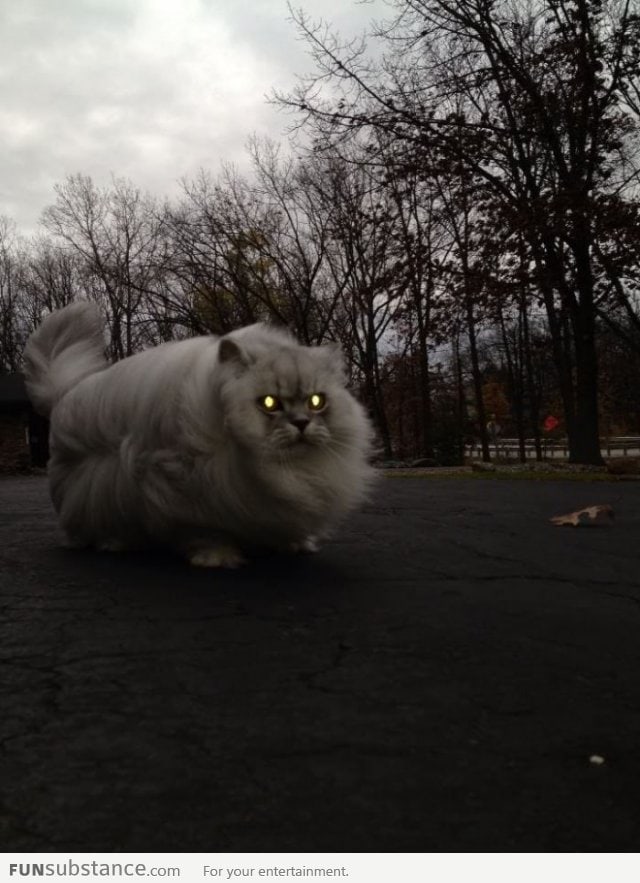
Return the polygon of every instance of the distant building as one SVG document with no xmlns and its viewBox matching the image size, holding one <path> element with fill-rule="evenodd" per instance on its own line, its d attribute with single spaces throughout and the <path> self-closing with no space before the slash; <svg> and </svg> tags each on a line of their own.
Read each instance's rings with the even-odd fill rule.
<svg viewBox="0 0 640 883">
<path fill-rule="evenodd" d="M 23 375 L 17 374 L 0 374 L 0 472 L 5 474 L 26 471 L 34 466 L 44 467 L 48 459 L 48 421 L 35 412 L 27 394 Z"/>
</svg>

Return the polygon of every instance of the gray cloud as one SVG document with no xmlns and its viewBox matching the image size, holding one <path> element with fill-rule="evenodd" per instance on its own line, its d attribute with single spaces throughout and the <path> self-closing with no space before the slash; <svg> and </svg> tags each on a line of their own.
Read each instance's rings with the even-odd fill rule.
<svg viewBox="0 0 640 883">
<path fill-rule="evenodd" d="M 285 0 L 58 0 L 23 0 L 19 3 L 0 0 L 0 212 L 15 219 L 20 230 L 33 232 L 41 210 L 54 199 L 53 185 L 75 171 L 89 174 L 99 183 L 107 182 L 111 174 L 128 177 L 138 185 L 159 195 L 175 193 L 177 180 L 203 166 L 215 170 L 222 160 L 243 164 L 246 139 L 253 132 L 279 138 L 288 121 L 264 100 L 271 87 L 285 88 L 310 64 L 290 22 Z M 342 0 L 300 0 L 307 12 L 334 21 L 341 32 L 354 34 L 365 29 L 372 16 L 382 17 L 388 9 L 381 0 L 366 5 Z"/>
</svg>

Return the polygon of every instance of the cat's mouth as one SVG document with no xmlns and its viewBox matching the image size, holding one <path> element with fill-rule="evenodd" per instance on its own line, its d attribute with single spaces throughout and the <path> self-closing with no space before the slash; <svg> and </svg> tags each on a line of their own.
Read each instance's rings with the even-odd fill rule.
<svg viewBox="0 0 640 883">
<path fill-rule="evenodd" d="M 323 436 L 316 433 L 305 432 L 287 433 L 283 433 L 277 438 L 273 438 L 271 443 L 275 449 L 276 453 L 285 457 L 292 456 L 303 456 L 307 453 L 322 447 L 327 443 Z"/>
<path fill-rule="evenodd" d="M 307 437 L 303 434 L 298 434 L 297 436 L 286 440 L 284 443 L 279 446 L 279 450 L 285 455 L 289 455 L 292 453 L 298 453 L 302 454 L 307 450 L 314 448 L 316 444 L 311 438 Z"/>
<path fill-rule="evenodd" d="M 288 447 L 291 448 L 297 449 L 310 447 L 312 443 L 309 438 L 302 434 L 297 435 L 299 436 L 293 438 L 289 443 Z"/>
</svg>

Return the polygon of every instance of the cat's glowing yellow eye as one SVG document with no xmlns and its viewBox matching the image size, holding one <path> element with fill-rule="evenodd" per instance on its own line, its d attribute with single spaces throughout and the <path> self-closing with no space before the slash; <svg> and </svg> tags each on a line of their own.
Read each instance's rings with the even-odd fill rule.
<svg viewBox="0 0 640 883">
<path fill-rule="evenodd" d="M 262 397 L 258 400 L 259 404 L 265 411 L 270 413 L 281 409 L 282 405 L 277 397 L 271 395 L 267 395 Z"/>
<path fill-rule="evenodd" d="M 308 406 L 310 410 L 316 411 L 320 411 L 325 407 L 326 403 L 326 398 L 324 394 L 320 393 L 316 393 L 309 396 L 308 401 Z"/>
</svg>

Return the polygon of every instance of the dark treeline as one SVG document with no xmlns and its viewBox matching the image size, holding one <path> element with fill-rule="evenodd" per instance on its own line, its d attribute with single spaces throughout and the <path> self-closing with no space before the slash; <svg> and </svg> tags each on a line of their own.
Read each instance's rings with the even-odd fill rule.
<svg viewBox="0 0 640 883">
<path fill-rule="evenodd" d="M 545 418 L 551 413 L 561 421 L 554 433 L 567 437 L 573 462 L 600 462 L 599 436 L 640 432 L 640 309 L 640 205 L 638 185 L 640 135 L 640 20 L 634 5 L 623 0 L 395 0 L 396 18 L 379 27 L 376 41 L 385 50 L 372 61 L 363 43 L 344 43 L 326 27 L 293 15 L 314 56 L 317 74 L 274 100 L 291 110 L 305 146 L 285 151 L 270 142 L 251 142 L 252 173 L 243 177 L 231 169 L 184 182 L 182 198 L 164 203 L 119 178 L 103 189 L 79 174 L 57 186 L 55 202 L 43 212 L 41 235 L 26 242 L 6 220 L 0 227 L 0 370 L 19 371 L 23 341 L 45 313 L 81 296 L 100 302 L 108 322 L 110 355 L 116 360 L 154 343 L 201 333 L 221 333 L 262 318 L 286 325 L 308 345 L 338 339 L 346 351 L 354 381 L 374 418 L 385 457 L 434 457 L 442 463 L 458 460 L 465 440 L 479 439 L 485 459 L 490 457 L 490 421 L 499 423 L 504 434 L 533 442 L 541 456 Z"/>
</svg>

